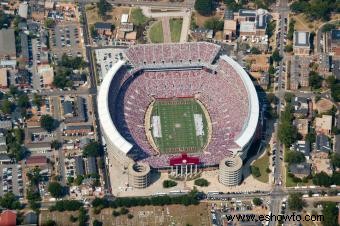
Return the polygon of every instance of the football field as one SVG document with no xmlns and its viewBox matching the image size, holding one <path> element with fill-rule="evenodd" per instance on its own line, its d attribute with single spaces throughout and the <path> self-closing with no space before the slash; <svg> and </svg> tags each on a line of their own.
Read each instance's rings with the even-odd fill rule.
<svg viewBox="0 0 340 226">
<path fill-rule="evenodd" d="M 181 99 L 156 100 L 153 107 L 151 116 L 160 120 L 155 120 L 158 124 L 152 126 L 154 131 L 156 126 L 159 131 L 153 133 L 158 135 L 153 137 L 154 141 L 161 153 L 179 153 L 184 152 L 191 153 L 200 151 L 205 145 L 207 141 L 207 119 L 200 104 L 196 102 L 196 100 L 192 98 L 179 98 Z"/>
</svg>

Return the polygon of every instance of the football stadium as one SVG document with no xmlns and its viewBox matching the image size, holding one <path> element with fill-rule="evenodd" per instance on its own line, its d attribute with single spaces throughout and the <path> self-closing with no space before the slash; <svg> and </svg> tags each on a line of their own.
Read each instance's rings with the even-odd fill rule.
<svg viewBox="0 0 340 226">
<path fill-rule="evenodd" d="M 248 75 L 240 65 L 227 55 L 221 55 L 219 45 L 200 41 L 180 44 L 152 44 L 136 45 L 129 47 L 121 58 L 109 71 L 105 76 L 98 93 L 98 113 L 104 137 L 106 141 L 109 158 L 114 158 L 125 166 L 135 163 L 147 164 L 154 169 L 169 169 L 172 163 L 184 153 L 185 158 L 194 160 L 199 163 L 199 167 L 218 167 L 222 159 L 235 157 L 244 159 L 256 133 L 259 115 L 259 106 L 257 94 L 254 86 Z"/>
</svg>

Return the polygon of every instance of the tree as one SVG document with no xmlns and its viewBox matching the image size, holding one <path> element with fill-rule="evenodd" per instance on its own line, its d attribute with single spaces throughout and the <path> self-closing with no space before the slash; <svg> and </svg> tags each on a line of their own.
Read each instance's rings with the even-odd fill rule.
<svg viewBox="0 0 340 226">
<path fill-rule="evenodd" d="M 8 15 L 2 10 L 0 10 L 0 29 L 9 27 L 10 25 L 11 20 L 9 15 Z"/>
<path fill-rule="evenodd" d="M 224 24 L 224 22 L 214 17 L 212 18 L 211 18 L 205 21 L 204 26 L 207 29 L 213 30 L 214 32 L 223 30 Z"/>
<path fill-rule="evenodd" d="M 289 195 L 288 202 L 288 206 L 290 210 L 295 211 L 301 211 L 304 206 L 305 205 L 303 200 L 302 198 L 302 194 L 300 193 L 292 193 Z"/>
<path fill-rule="evenodd" d="M 298 13 L 300 13 L 304 12 L 305 9 L 308 8 L 309 5 L 308 2 L 304 1 L 295 1 L 297 2 L 293 2 L 290 7 L 292 11 L 293 12 Z"/>
<path fill-rule="evenodd" d="M 224 2 L 228 7 L 228 9 L 234 12 L 237 11 L 242 8 L 242 6 L 241 1 L 229 0 L 224 0 Z"/>
<path fill-rule="evenodd" d="M 50 219 L 48 220 L 44 223 L 41 225 L 46 226 L 57 226 L 56 222 L 53 220 Z"/>
<path fill-rule="evenodd" d="M 57 126 L 56 120 L 52 117 L 49 115 L 42 115 L 40 119 L 40 123 L 42 128 L 49 132 L 53 131 Z"/>
<path fill-rule="evenodd" d="M 98 35 L 98 33 L 95 29 L 94 25 L 91 25 L 90 28 L 90 33 L 92 38 L 96 38 Z"/>
<path fill-rule="evenodd" d="M 293 50 L 293 46 L 290 44 L 289 44 L 285 46 L 285 52 L 292 52 Z"/>
<path fill-rule="evenodd" d="M 29 107 L 30 105 L 29 100 L 29 96 L 28 98 L 27 94 L 23 93 L 21 94 L 20 94 L 17 101 L 17 105 L 22 108 L 26 108 L 25 109 Z"/>
<path fill-rule="evenodd" d="M 332 165 L 336 168 L 340 168 L 340 154 L 338 153 L 334 153 L 331 157 L 331 161 Z"/>
<path fill-rule="evenodd" d="M 340 172 L 334 172 L 331 179 L 332 180 L 332 184 L 339 185 L 340 185 Z"/>
<path fill-rule="evenodd" d="M 10 101 L 6 99 L 5 99 L 2 104 L 2 108 L 1 109 L 4 114 L 11 114 L 13 112 L 15 105 Z"/>
<path fill-rule="evenodd" d="M 96 220 L 93 221 L 93 226 L 101 226 L 104 224 L 100 221 Z"/>
<path fill-rule="evenodd" d="M 122 207 L 120 210 L 120 214 L 122 215 L 126 215 L 125 214 L 129 213 L 129 210 L 126 208 Z"/>
<path fill-rule="evenodd" d="M 260 177 L 261 176 L 260 169 L 258 167 L 254 166 L 250 166 L 250 170 L 253 176 L 256 177 Z"/>
<path fill-rule="evenodd" d="M 260 54 L 261 54 L 261 52 L 258 48 L 254 47 L 253 46 L 250 50 L 251 55 L 252 54 L 257 54 L 255 55 Z"/>
<path fill-rule="evenodd" d="M 45 21 L 45 27 L 50 28 L 48 29 L 54 28 L 55 25 L 55 21 L 53 19 L 47 18 Z"/>
<path fill-rule="evenodd" d="M 63 54 L 61 59 L 59 63 L 62 66 L 68 69 L 80 69 L 85 67 L 86 66 L 86 62 L 84 61 L 82 57 L 70 57 L 65 54 Z"/>
<path fill-rule="evenodd" d="M 317 72 L 313 71 L 311 71 L 310 74 L 309 78 L 309 82 L 310 86 L 314 89 L 318 89 L 321 88 L 323 79 Z"/>
<path fill-rule="evenodd" d="M 35 93 L 33 96 L 33 104 L 37 106 L 39 109 L 41 107 L 42 103 L 42 97 L 39 95 Z"/>
<path fill-rule="evenodd" d="M 103 19 L 106 15 L 107 10 L 110 10 L 111 6 L 111 5 L 106 2 L 106 0 L 100 0 L 97 4 L 99 16 L 100 15 Z"/>
<path fill-rule="evenodd" d="M 272 58 L 274 62 L 280 62 L 282 60 L 282 56 L 280 54 L 278 49 L 275 49 L 272 55 Z"/>
<path fill-rule="evenodd" d="M 84 177 L 81 175 L 77 175 L 76 179 L 74 180 L 75 184 L 79 186 L 80 184 L 81 186 L 83 179 L 84 181 Z"/>
<path fill-rule="evenodd" d="M 212 4 L 212 0 L 196 0 L 195 5 L 194 7 L 197 12 L 202 15 L 206 16 L 211 15 L 212 11 L 213 11 Z"/>
<path fill-rule="evenodd" d="M 56 182 L 50 182 L 48 186 L 48 190 L 50 193 L 52 197 L 56 198 L 60 198 L 64 196 L 64 189 L 60 183 Z"/>
<path fill-rule="evenodd" d="M 209 183 L 206 179 L 202 178 L 198 178 L 200 179 L 196 179 L 194 182 L 194 184 L 201 187 L 205 187 L 209 186 Z"/>
<path fill-rule="evenodd" d="M 73 86 L 73 82 L 68 78 L 71 76 L 72 72 L 73 71 L 69 68 L 59 67 L 56 74 L 53 79 L 53 86 L 54 84 L 57 88 L 61 88 L 64 89 L 66 87 L 71 87 Z"/>
<path fill-rule="evenodd" d="M 89 156 L 96 157 L 100 155 L 101 153 L 101 147 L 99 143 L 95 141 L 93 142 L 92 142 L 88 144 L 84 147 L 83 154 L 85 157 Z"/>
<path fill-rule="evenodd" d="M 336 29 L 336 25 L 334 24 L 327 23 L 329 24 L 325 24 L 322 28 L 322 32 L 324 33 L 329 32 L 334 29 Z"/>
<path fill-rule="evenodd" d="M 58 150 L 62 147 L 62 143 L 57 140 L 53 140 L 51 143 L 51 148 L 57 150 Z"/>
<path fill-rule="evenodd" d="M 338 208 L 334 202 L 325 202 L 323 205 L 322 214 L 324 217 L 322 224 L 325 226 L 331 226 L 338 225 Z"/>
<path fill-rule="evenodd" d="M 128 219 L 132 219 L 134 216 L 133 215 L 129 213 L 128 216 L 127 214 Z"/>
<path fill-rule="evenodd" d="M 164 180 L 163 182 L 163 186 L 164 188 L 168 188 L 173 187 L 177 185 L 177 182 L 176 182 L 172 180 Z"/>
<path fill-rule="evenodd" d="M 253 199 L 253 204 L 257 206 L 261 206 L 263 202 L 262 199 L 261 199 L 257 197 L 256 197 L 254 198 Z"/>
<path fill-rule="evenodd" d="M 0 206 L 5 209 L 9 209 L 13 210 L 20 209 L 21 207 L 21 205 L 18 199 L 12 192 L 9 192 L 7 193 L 1 197 L 0 198 Z"/>
</svg>

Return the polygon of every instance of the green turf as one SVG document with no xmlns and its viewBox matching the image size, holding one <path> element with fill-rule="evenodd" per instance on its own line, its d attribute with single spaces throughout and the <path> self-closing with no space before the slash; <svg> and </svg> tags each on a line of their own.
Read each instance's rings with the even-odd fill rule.
<svg viewBox="0 0 340 226">
<path fill-rule="evenodd" d="M 163 31 L 162 25 L 161 21 L 157 21 L 150 27 L 149 34 L 150 39 L 152 43 L 162 43 L 164 42 Z"/>
<path fill-rule="evenodd" d="M 182 25 L 182 19 L 170 19 L 169 24 L 170 22 L 171 39 L 172 42 L 179 42 L 180 40 Z"/>
<path fill-rule="evenodd" d="M 156 100 L 153 107 L 151 116 L 160 116 L 160 120 L 162 137 L 158 138 L 154 137 L 154 140 L 161 153 L 180 153 L 182 152 L 193 153 L 201 151 L 207 141 L 207 120 L 201 106 L 197 103 L 195 99 L 185 98 L 186 99 L 166 100 Z M 202 114 L 204 135 L 196 136 L 196 130 L 194 120 L 194 114 Z"/>
</svg>

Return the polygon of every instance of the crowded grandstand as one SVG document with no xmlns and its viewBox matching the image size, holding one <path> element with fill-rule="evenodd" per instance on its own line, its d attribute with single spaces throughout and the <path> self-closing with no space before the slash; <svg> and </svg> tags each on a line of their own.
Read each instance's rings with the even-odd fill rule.
<svg viewBox="0 0 340 226">
<path fill-rule="evenodd" d="M 182 152 L 187 152 L 192 156 L 199 157 L 202 166 L 217 166 L 222 159 L 228 156 L 238 155 L 244 160 L 256 130 L 259 113 L 258 101 L 255 89 L 247 73 L 232 59 L 225 55 L 220 55 L 220 46 L 211 43 L 201 42 L 194 43 L 174 44 L 158 44 L 136 45 L 127 49 L 124 58 L 115 64 L 106 75 L 99 90 L 98 101 L 99 116 L 108 147 L 109 154 L 123 164 L 135 161 L 147 162 L 154 168 L 168 168 L 170 159 Z M 201 137 L 202 143 L 195 146 L 185 145 L 185 140 L 175 145 L 160 145 L 160 137 L 168 135 L 166 129 L 171 130 L 165 123 L 167 114 L 155 114 L 151 107 L 156 101 L 165 100 L 169 103 L 175 102 L 183 105 L 182 99 L 198 102 L 203 110 L 189 112 L 192 123 L 196 136 Z M 169 121 L 178 127 L 184 126 L 174 122 Z M 182 131 L 178 129 L 178 134 Z M 167 147 L 169 151 L 164 151 Z"/>
</svg>

